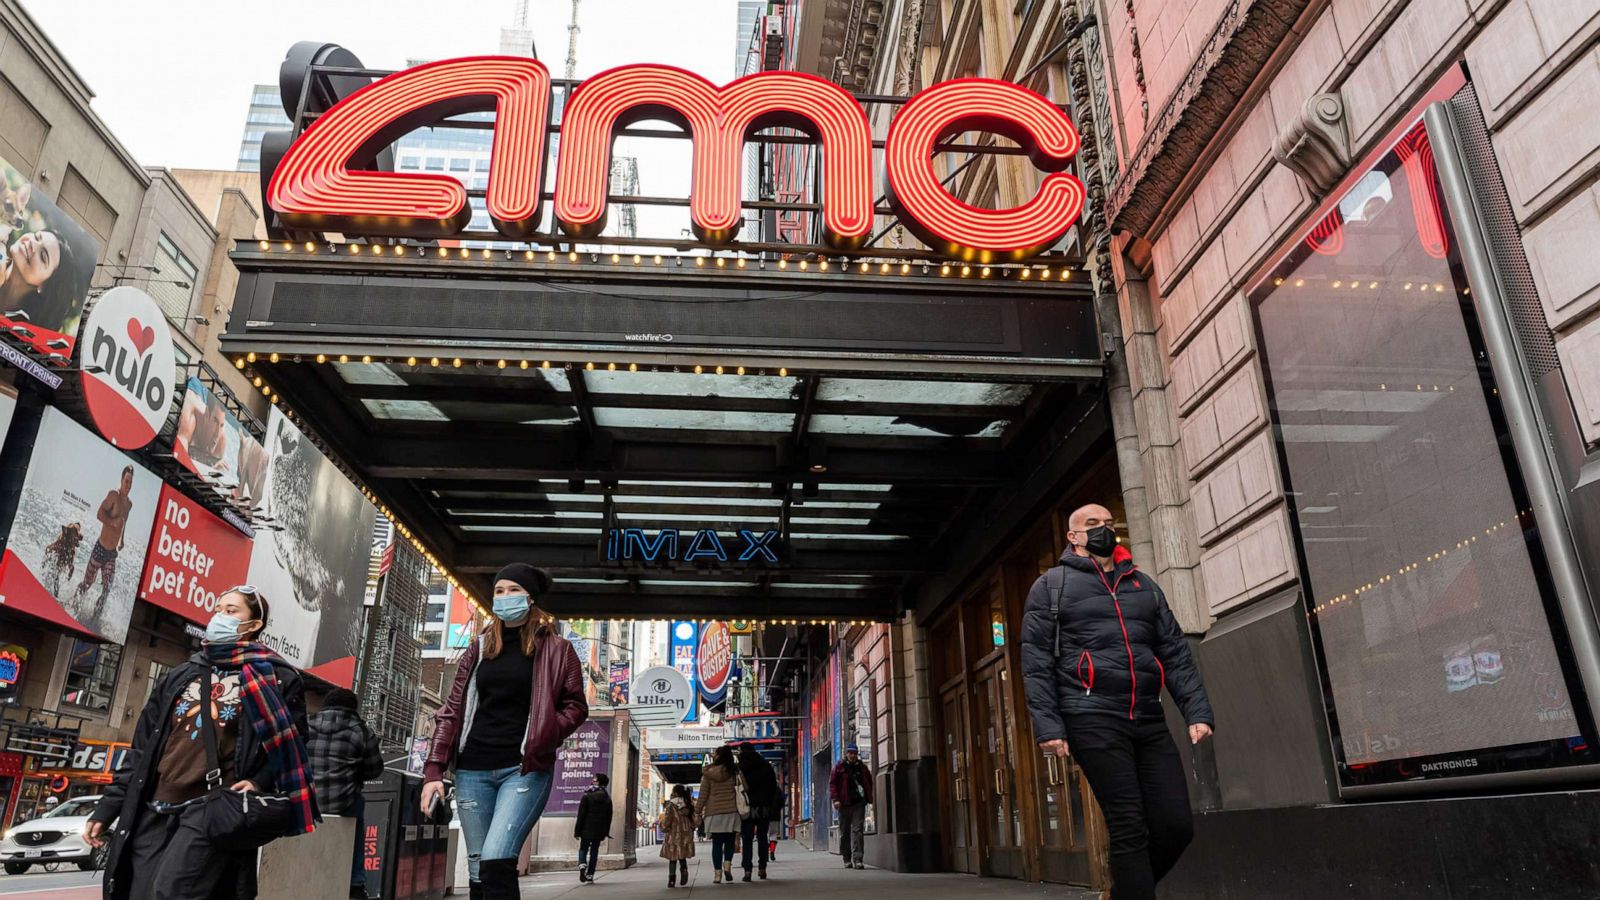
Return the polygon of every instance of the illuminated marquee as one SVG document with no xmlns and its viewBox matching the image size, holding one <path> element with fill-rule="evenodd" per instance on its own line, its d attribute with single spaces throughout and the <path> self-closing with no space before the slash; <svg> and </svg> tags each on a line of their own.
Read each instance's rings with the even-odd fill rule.
<svg viewBox="0 0 1600 900">
<path fill-rule="evenodd" d="M 485 205 L 498 230 L 514 239 L 530 238 L 539 227 L 550 98 L 549 72 L 536 59 L 477 57 L 424 64 L 380 79 L 337 103 L 297 139 L 270 178 L 266 199 L 286 226 L 358 234 L 444 239 L 470 223 L 471 209 L 460 183 L 445 175 L 368 171 L 363 168 L 382 149 L 409 130 L 466 112 L 495 110 L 496 122 Z M 873 227 L 872 135 L 859 101 L 830 81 L 801 73 L 776 71 L 751 74 L 719 88 L 697 75 L 665 65 L 631 65 L 608 70 L 579 84 L 565 113 L 554 199 L 555 218 L 563 230 L 577 238 L 597 236 L 604 227 L 611 147 L 618 131 L 643 118 L 672 120 L 689 131 L 694 149 L 690 210 L 694 231 L 704 243 L 732 242 L 740 225 L 741 148 L 757 131 L 777 126 L 795 128 L 818 140 L 822 149 L 822 217 L 824 240 L 842 251 L 864 244 Z M 1066 114 L 1037 93 L 1010 82 L 970 77 L 935 85 L 914 96 L 893 120 L 883 154 L 893 207 L 907 227 L 934 248 L 957 257 L 987 260 L 1026 258 L 1053 245 L 1080 216 L 1084 186 L 1065 170 L 1078 150 L 1079 136 Z M 986 210 L 961 202 L 940 183 L 931 159 L 939 142 L 970 129 L 994 132 L 1015 140 L 1047 176 L 1033 199 L 1013 209 Z"/>
</svg>

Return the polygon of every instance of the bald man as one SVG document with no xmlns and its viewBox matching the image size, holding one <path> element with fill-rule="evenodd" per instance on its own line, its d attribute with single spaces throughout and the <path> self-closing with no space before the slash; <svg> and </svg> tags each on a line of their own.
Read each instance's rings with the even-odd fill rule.
<svg viewBox="0 0 1600 900">
<path fill-rule="evenodd" d="M 1133 565 L 1131 554 L 1118 543 L 1112 514 L 1104 506 L 1090 505 L 1073 512 L 1060 564 L 1036 580 L 1027 598 L 1022 629 L 1022 662 L 1026 694 L 1037 740 L 1047 754 L 1076 757 L 1104 813 L 1110 836 L 1111 900 L 1155 900 L 1155 885 L 1175 864 L 1194 834 L 1185 778 L 1176 747 L 1166 727 L 1160 697 L 1165 686 L 1184 716 L 1192 744 L 1210 737 L 1215 719 L 1187 642 L 1156 581 Z"/>
</svg>

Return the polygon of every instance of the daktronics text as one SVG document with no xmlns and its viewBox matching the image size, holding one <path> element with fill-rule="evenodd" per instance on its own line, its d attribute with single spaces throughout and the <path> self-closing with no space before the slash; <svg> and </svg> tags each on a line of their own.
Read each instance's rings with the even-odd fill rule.
<svg viewBox="0 0 1600 900">
<path fill-rule="evenodd" d="M 472 217 L 465 190 L 456 179 L 440 174 L 364 171 L 348 165 L 417 127 L 465 112 L 493 110 L 497 113 L 485 207 L 499 232 L 520 240 L 536 233 L 540 223 L 551 93 L 550 73 L 538 60 L 508 57 L 475 57 L 424 64 L 381 79 L 355 92 L 321 115 L 294 143 L 270 177 L 267 200 L 286 226 L 362 234 L 444 239 L 462 230 Z M 742 146 L 754 133 L 770 127 L 795 127 L 821 144 L 823 239 L 841 251 L 861 246 L 871 234 L 874 220 L 871 127 L 860 103 L 836 84 L 809 74 L 779 71 L 755 73 L 719 87 L 691 72 L 663 65 L 629 65 L 599 73 L 579 85 L 565 111 L 554 191 L 554 214 L 562 230 L 578 238 L 597 235 L 605 225 L 612 141 L 617 131 L 640 119 L 672 120 L 688 131 L 695 145 L 689 209 L 695 234 L 705 243 L 724 244 L 735 238 L 740 221 Z M 1010 82 L 970 77 L 936 84 L 913 96 L 893 120 L 883 152 L 890 200 L 905 225 L 931 246 L 953 256 L 986 260 L 1026 258 L 1050 247 L 1073 225 L 1082 210 L 1085 188 L 1066 170 L 1079 148 L 1079 136 L 1067 115 L 1039 94 Z M 1015 140 L 1046 175 L 1036 195 L 1022 206 L 998 211 L 975 207 L 951 195 L 940 182 L 931 159 L 938 142 L 965 131 L 991 131 Z"/>
</svg>

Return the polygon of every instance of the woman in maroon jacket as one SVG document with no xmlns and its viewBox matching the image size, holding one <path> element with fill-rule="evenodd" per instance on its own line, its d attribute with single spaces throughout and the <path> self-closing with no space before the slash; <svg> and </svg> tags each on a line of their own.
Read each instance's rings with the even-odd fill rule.
<svg viewBox="0 0 1600 900">
<path fill-rule="evenodd" d="M 450 695 L 435 717 L 435 728 L 426 759 L 422 805 L 425 815 L 445 796 L 444 773 L 453 763 L 456 773 L 457 807 L 468 854 L 470 900 L 518 900 L 517 855 L 541 815 L 548 798 L 558 747 L 588 716 L 579 660 L 571 644 L 534 614 L 533 596 L 548 592 L 552 579 L 546 571 L 518 562 L 499 571 L 494 585 L 493 616 L 460 660 Z"/>
</svg>

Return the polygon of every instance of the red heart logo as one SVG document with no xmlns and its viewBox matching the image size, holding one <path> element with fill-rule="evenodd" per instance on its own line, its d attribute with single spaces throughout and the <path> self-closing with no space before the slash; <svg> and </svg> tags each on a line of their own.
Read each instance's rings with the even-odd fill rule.
<svg viewBox="0 0 1600 900">
<path fill-rule="evenodd" d="M 127 325 L 127 331 L 130 339 L 141 357 L 153 344 L 155 337 L 153 328 L 144 325 L 136 319 L 130 318 Z"/>
</svg>

